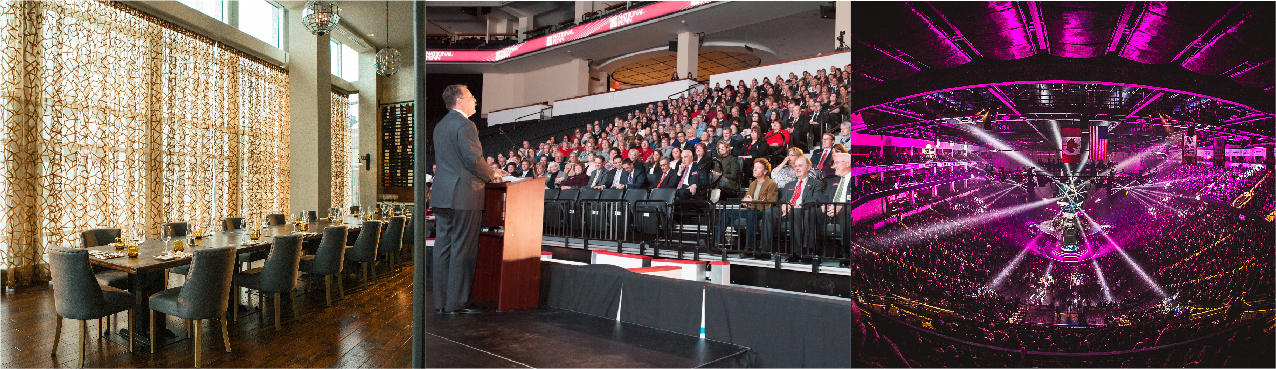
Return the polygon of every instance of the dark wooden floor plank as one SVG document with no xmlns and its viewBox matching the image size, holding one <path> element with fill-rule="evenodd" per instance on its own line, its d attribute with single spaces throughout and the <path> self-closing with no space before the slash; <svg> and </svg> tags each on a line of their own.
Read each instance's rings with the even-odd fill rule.
<svg viewBox="0 0 1276 369">
<path fill-rule="evenodd" d="M 408 266 L 391 275 L 383 265 L 376 280 L 365 288 L 352 273 L 344 282 L 346 297 L 339 298 L 333 285 L 333 307 L 325 307 L 322 284 L 297 297 L 301 318 L 295 318 L 289 300 L 285 297 L 281 304 L 283 331 L 276 333 L 273 322 L 273 308 L 268 298 L 264 313 L 255 307 L 260 303 L 255 295 L 243 294 L 243 302 L 255 306 L 248 313 L 241 312 L 239 321 L 230 322 L 229 331 L 232 353 L 225 353 L 219 320 L 205 321 L 201 367 L 367 367 L 372 366 L 403 367 L 410 366 L 412 269 Z M 78 365 L 78 321 L 64 319 L 62 336 L 56 355 L 50 355 L 56 318 L 53 305 L 53 290 L 46 284 L 20 288 L 0 300 L 0 312 L 5 329 L 0 330 L 0 367 L 72 367 Z M 127 341 L 118 335 L 99 340 L 97 321 L 90 321 L 85 366 L 130 368 L 147 367 L 192 367 L 193 363 L 192 340 L 181 340 L 158 349 L 154 355 L 146 351 L 132 353 L 127 351 Z M 165 326 L 184 330 L 183 320 L 170 317 Z M 117 331 L 127 325 L 126 315 L 121 313 L 112 329 Z M 171 285 L 179 285 L 182 279 L 176 278 Z M 305 288 L 304 279 L 298 287 Z"/>
</svg>

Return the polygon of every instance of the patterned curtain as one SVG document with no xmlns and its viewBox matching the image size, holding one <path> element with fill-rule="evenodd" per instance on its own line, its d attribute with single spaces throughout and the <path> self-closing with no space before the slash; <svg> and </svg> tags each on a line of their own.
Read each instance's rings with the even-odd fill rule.
<svg viewBox="0 0 1276 369">
<path fill-rule="evenodd" d="M 0 1 L 0 145 L 5 160 L 0 165 L 0 268 L 18 285 L 47 279 L 46 245 L 79 246 L 79 232 L 90 228 L 109 227 L 145 232 L 148 237 L 157 237 L 159 225 L 167 221 L 186 221 L 201 225 L 226 216 L 288 211 L 288 99 L 287 72 L 121 4 L 90 1 Z"/>
<path fill-rule="evenodd" d="M 350 205 L 350 164 L 350 136 L 349 95 L 339 91 L 333 90 L 331 94 L 331 138 L 332 142 L 331 187 L 331 206 L 345 211 Z"/>
</svg>

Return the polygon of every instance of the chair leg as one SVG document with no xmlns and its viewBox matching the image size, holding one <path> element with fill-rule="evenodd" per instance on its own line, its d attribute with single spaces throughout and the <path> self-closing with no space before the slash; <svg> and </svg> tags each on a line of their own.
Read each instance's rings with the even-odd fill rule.
<svg viewBox="0 0 1276 369">
<path fill-rule="evenodd" d="M 187 336 L 188 339 L 192 338 L 193 331 L 192 328 L 192 321 L 190 320 L 185 320 L 185 324 Z"/>
<path fill-rule="evenodd" d="M 294 320 L 300 321 L 299 307 L 297 303 L 296 294 L 294 290 L 290 289 L 288 293 L 289 293 L 290 303 L 292 305 L 292 309 L 294 313 Z"/>
<path fill-rule="evenodd" d="M 199 367 L 202 348 L 201 342 L 202 332 L 202 320 L 194 320 L 194 329 L 198 331 L 194 335 L 194 355 L 195 367 Z"/>
<path fill-rule="evenodd" d="M 224 342 L 225 349 L 227 353 L 231 353 L 231 349 L 228 334 L 228 323 L 225 318 L 221 319 L 222 325 L 222 330 Z"/>
<path fill-rule="evenodd" d="M 88 333 L 87 328 L 87 320 L 81 320 L 80 323 L 79 353 L 79 367 L 84 367 L 85 353 L 86 337 Z"/>
<path fill-rule="evenodd" d="M 235 296 L 231 310 L 233 311 L 232 316 L 232 320 L 237 321 L 238 319 L 238 312 L 241 301 L 242 288 L 237 286 L 233 287 Z"/>
<path fill-rule="evenodd" d="M 280 293 L 273 293 L 273 308 L 274 322 L 276 331 L 281 331 L 281 327 L 280 318 L 281 314 L 280 309 Z"/>
<path fill-rule="evenodd" d="M 331 308 L 331 298 L 330 294 L 331 284 L 331 275 L 324 275 L 325 292 L 326 306 Z"/>
<path fill-rule="evenodd" d="M 370 282 L 368 271 L 368 262 L 360 262 L 362 271 L 362 281 L 365 288 L 369 287 L 369 280 Z"/>
<path fill-rule="evenodd" d="M 58 345 L 59 345 L 62 327 L 63 322 L 63 318 L 55 314 L 56 320 L 56 324 L 54 340 L 53 347 L 50 355 L 56 355 Z"/>
<path fill-rule="evenodd" d="M 150 314 L 149 335 L 149 339 L 151 351 L 152 355 L 155 351 L 155 347 L 157 346 L 157 342 L 155 339 L 155 327 L 156 323 L 154 318 L 155 314 L 155 310 L 150 310 L 149 316 Z"/>
<path fill-rule="evenodd" d="M 340 277 L 340 273 L 338 273 L 336 280 L 337 285 L 340 299 L 344 299 L 344 283 L 342 283 L 342 279 Z"/>
</svg>

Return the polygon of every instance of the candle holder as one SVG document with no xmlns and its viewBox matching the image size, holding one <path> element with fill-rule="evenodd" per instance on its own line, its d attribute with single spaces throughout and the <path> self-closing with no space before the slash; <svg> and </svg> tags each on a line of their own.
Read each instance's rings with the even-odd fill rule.
<svg viewBox="0 0 1276 369">
<path fill-rule="evenodd" d="M 139 252 L 139 245 L 134 243 L 131 243 L 127 245 L 127 253 L 128 257 L 132 258 L 136 258 L 138 256 Z"/>
<path fill-rule="evenodd" d="M 260 235 L 260 231 L 256 229 L 254 229 L 249 232 L 249 238 L 254 241 L 259 239 Z"/>
<path fill-rule="evenodd" d="M 125 239 L 122 237 L 117 237 L 114 244 L 115 248 L 117 251 L 121 251 L 125 249 L 126 248 Z"/>
<path fill-rule="evenodd" d="M 178 252 L 182 252 L 185 248 L 185 244 L 184 240 L 180 239 L 178 239 L 173 241 L 173 251 Z"/>
</svg>

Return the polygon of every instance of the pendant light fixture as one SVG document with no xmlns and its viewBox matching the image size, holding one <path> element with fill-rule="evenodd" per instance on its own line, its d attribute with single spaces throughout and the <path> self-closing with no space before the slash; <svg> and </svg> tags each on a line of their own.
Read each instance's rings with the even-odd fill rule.
<svg viewBox="0 0 1276 369">
<path fill-rule="evenodd" d="M 337 25 L 340 19 L 340 8 L 334 1 L 312 1 L 307 2 L 302 12 L 302 21 L 305 28 L 315 35 L 321 36 L 330 33 Z"/>
<path fill-rule="evenodd" d="M 400 66 L 399 57 L 400 59 L 400 52 L 390 46 L 389 37 L 389 20 L 388 1 L 386 1 L 386 19 L 385 46 L 377 52 L 375 61 L 376 73 L 381 76 L 388 77 L 394 75 L 398 70 Z"/>
</svg>

